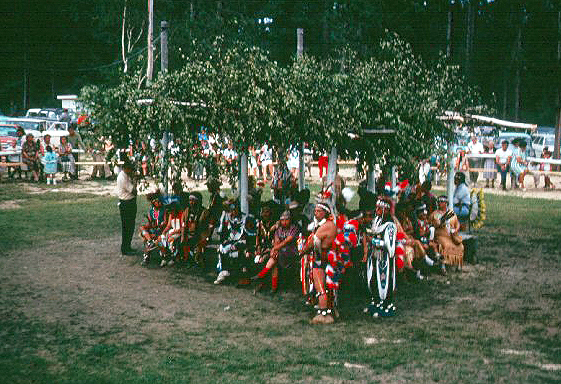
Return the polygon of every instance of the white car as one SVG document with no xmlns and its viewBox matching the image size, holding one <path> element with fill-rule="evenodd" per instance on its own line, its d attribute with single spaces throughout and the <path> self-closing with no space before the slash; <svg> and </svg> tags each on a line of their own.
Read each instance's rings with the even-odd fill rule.
<svg viewBox="0 0 561 384">
<path fill-rule="evenodd" d="M 555 136 L 554 134 L 538 134 L 534 136 L 532 143 L 536 153 L 536 157 L 541 157 L 544 148 L 548 146 L 549 152 L 553 152 L 554 148 Z"/>
</svg>

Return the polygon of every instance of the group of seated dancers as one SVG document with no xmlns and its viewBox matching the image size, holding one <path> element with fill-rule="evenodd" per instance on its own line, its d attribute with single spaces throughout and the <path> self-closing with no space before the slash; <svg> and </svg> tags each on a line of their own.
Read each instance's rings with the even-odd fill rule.
<svg viewBox="0 0 561 384">
<path fill-rule="evenodd" d="M 211 178 L 206 184 L 210 195 L 208 207 L 204 207 L 201 192 L 181 192 L 181 185 L 175 186 L 173 198 L 166 200 L 159 191 L 148 194 L 147 198 L 151 205 L 147 217 L 139 230 L 145 245 L 142 265 L 148 265 L 154 255 L 162 268 L 180 262 L 190 267 L 194 266 L 205 267 L 211 260 L 210 248 L 216 249 L 216 286 L 229 280 L 240 286 L 253 285 L 255 294 L 269 286 L 272 293 L 277 293 L 280 278 L 296 277 L 299 270 L 301 288 L 307 303 L 317 309 L 311 324 L 330 324 L 339 316 L 337 308 L 338 294 L 341 284 L 347 284 L 345 274 L 352 269 L 361 270 L 361 284 L 366 284 L 373 300 L 363 310 L 374 317 L 395 315 L 396 276 L 408 280 L 422 280 L 431 270 L 445 275 L 449 267 L 462 268 L 464 250 L 460 233 L 460 223 L 453 210 L 448 209 L 447 196 L 433 196 L 430 191 L 430 183 L 411 185 L 405 182 L 394 188 L 381 188 L 375 193 L 368 191 L 364 182 L 359 186 L 358 193 L 360 200 L 358 210 L 347 209 L 344 194 L 337 193 L 330 187 L 323 189 L 311 204 L 309 190 L 295 191 L 282 203 L 276 199 L 260 202 L 261 189 L 250 188 L 248 214 L 242 213 L 239 198 L 227 199 L 221 195 L 219 180 Z"/>
</svg>

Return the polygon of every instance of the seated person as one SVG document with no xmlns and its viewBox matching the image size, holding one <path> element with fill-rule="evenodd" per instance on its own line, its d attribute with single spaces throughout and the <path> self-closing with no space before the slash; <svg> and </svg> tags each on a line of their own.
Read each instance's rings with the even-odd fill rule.
<svg viewBox="0 0 561 384">
<path fill-rule="evenodd" d="M 460 228 L 460 224 L 455 214 L 447 208 L 448 201 L 447 196 L 440 196 L 438 199 L 438 207 L 433 213 L 430 218 L 431 223 L 435 229 L 435 240 L 438 248 L 438 252 L 443 255 L 444 261 L 442 267 L 444 272 L 445 265 L 455 265 L 461 267 L 463 263 L 464 248 L 462 242 L 462 238 L 458 233 Z"/>
<path fill-rule="evenodd" d="M 166 216 L 166 225 L 159 238 L 159 246 L 162 259 L 160 265 L 161 267 L 174 265 L 174 259 L 179 259 L 181 252 L 181 238 L 184 233 L 184 222 L 183 217 L 184 211 L 181 210 L 178 202 L 174 202 L 169 205 Z"/>
<path fill-rule="evenodd" d="M 161 192 L 158 190 L 155 192 L 147 194 L 146 198 L 150 202 L 151 206 L 147 215 L 146 214 L 147 221 L 139 227 L 139 233 L 145 243 L 145 247 L 142 264 L 145 265 L 149 264 L 150 258 L 150 252 L 157 247 L 157 241 L 165 226 L 166 213 L 163 205 Z"/>
<path fill-rule="evenodd" d="M 409 275 L 413 275 L 416 279 L 420 280 L 424 279 L 420 270 L 420 263 L 425 259 L 426 253 L 420 241 L 415 238 L 415 230 L 409 214 L 410 205 L 406 203 L 401 202 L 396 205 L 396 216 L 395 220 L 398 230 L 398 241 L 402 242 L 403 250 L 405 254 L 403 258 L 405 271 Z"/>
<path fill-rule="evenodd" d="M 430 222 L 426 205 L 423 202 L 421 205 L 417 206 L 415 210 L 417 215 L 416 223 L 414 223 L 415 233 L 415 239 L 419 241 L 425 254 L 424 261 L 431 268 L 435 263 L 435 261 L 439 261 L 440 255 L 438 252 L 436 243 L 434 240 L 434 228 Z"/>
<path fill-rule="evenodd" d="M 199 230 L 199 239 L 194 256 L 196 261 L 199 265 L 204 266 L 204 260 L 203 255 L 206 249 L 206 247 L 212 236 L 215 228 L 219 225 L 222 216 L 224 199 L 221 195 L 220 190 L 221 183 L 218 179 L 211 177 L 206 184 L 210 195 L 209 200 L 209 205 L 207 209 L 204 209 L 200 219 Z"/>
<path fill-rule="evenodd" d="M 471 203 L 470 192 L 465 180 L 465 174 L 461 173 L 456 173 L 454 180 L 455 188 L 453 200 L 453 208 L 454 212 L 458 217 L 461 222 L 467 219 L 469 220 L 470 207 Z"/>
<path fill-rule="evenodd" d="M 184 223 L 184 229 L 181 238 L 181 243 L 183 246 L 183 260 L 191 263 L 193 262 L 192 257 L 196 251 L 196 247 L 199 242 L 201 233 L 202 226 L 201 224 L 204 211 L 202 205 L 202 194 L 196 191 L 189 194 L 188 199 L 188 204 L 184 211 L 183 217 Z"/>
<path fill-rule="evenodd" d="M 39 172 L 40 166 L 39 151 L 32 134 L 27 134 L 25 141 L 22 146 L 22 161 L 27 167 L 28 171 L 31 171 L 35 182 L 39 182 Z"/>
<path fill-rule="evenodd" d="M 233 273 L 238 272 L 239 266 L 238 258 L 240 254 L 245 256 L 246 238 L 244 228 L 245 217 L 241 212 L 238 200 L 233 200 L 227 203 L 227 209 L 223 212 L 218 230 L 221 244 L 218 250 L 218 260 L 217 267 L 218 275 L 213 284 L 220 284 Z"/>
<path fill-rule="evenodd" d="M 261 255 L 263 259 L 268 256 L 268 260 L 265 266 L 253 279 L 263 279 L 271 270 L 271 293 L 277 293 L 278 285 L 279 266 L 284 269 L 294 266 L 298 258 L 297 240 L 299 232 L 298 228 L 292 221 L 290 211 L 284 211 L 280 218 L 280 224 L 275 232 L 273 246 L 268 255 Z M 265 285 L 261 282 L 256 290 L 258 290 Z"/>
</svg>

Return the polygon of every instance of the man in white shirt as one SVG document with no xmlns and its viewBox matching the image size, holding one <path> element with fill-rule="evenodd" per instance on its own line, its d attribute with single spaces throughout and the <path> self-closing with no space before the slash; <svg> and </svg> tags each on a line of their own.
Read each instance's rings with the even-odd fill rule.
<svg viewBox="0 0 561 384">
<path fill-rule="evenodd" d="M 483 154 L 484 150 L 483 144 L 479 141 L 475 135 L 471 136 L 472 141 L 468 143 L 467 148 L 469 154 Z M 483 163 L 482 158 L 469 158 L 469 164 L 471 169 L 476 168 L 481 168 Z M 470 172 L 470 181 L 475 185 L 479 176 L 479 172 Z"/>
<path fill-rule="evenodd" d="M 137 210 L 136 194 L 137 196 L 136 185 L 134 179 L 134 166 L 127 157 L 126 159 L 125 157 L 123 166 L 117 177 L 117 193 L 119 200 L 118 204 L 120 213 L 122 228 L 121 255 L 133 255 L 134 253 L 131 247 L 131 243 L 135 228 L 135 221 Z"/>
<path fill-rule="evenodd" d="M 503 190 L 506 190 L 506 179 L 508 174 L 510 170 L 510 165 L 512 157 L 512 153 L 510 149 L 508 149 L 508 140 L 503 140 L 501 144 L 501 148 L 497 149 L 495 153 L 496 157 L 495 162 L 496 162 L 497 170 L 501 176 L 501 186 Z"/>
</svg>

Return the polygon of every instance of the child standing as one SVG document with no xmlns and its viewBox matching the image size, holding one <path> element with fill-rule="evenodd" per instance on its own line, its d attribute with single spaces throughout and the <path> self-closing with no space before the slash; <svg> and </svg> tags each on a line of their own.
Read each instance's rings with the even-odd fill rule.
<svg viewBox="0 0 561 384">
<path fill-rule="evenodd" d="M 55 176 L 57 171 L 58 157 L 56 153 L 53 150 L 51 146 L 46 146 L 46 152 L 42 159 L 44 166 L 44 171 L 46 176 L 46 180 L 47 184 L 56 185 L 56 180 Z"/>
</svg>

